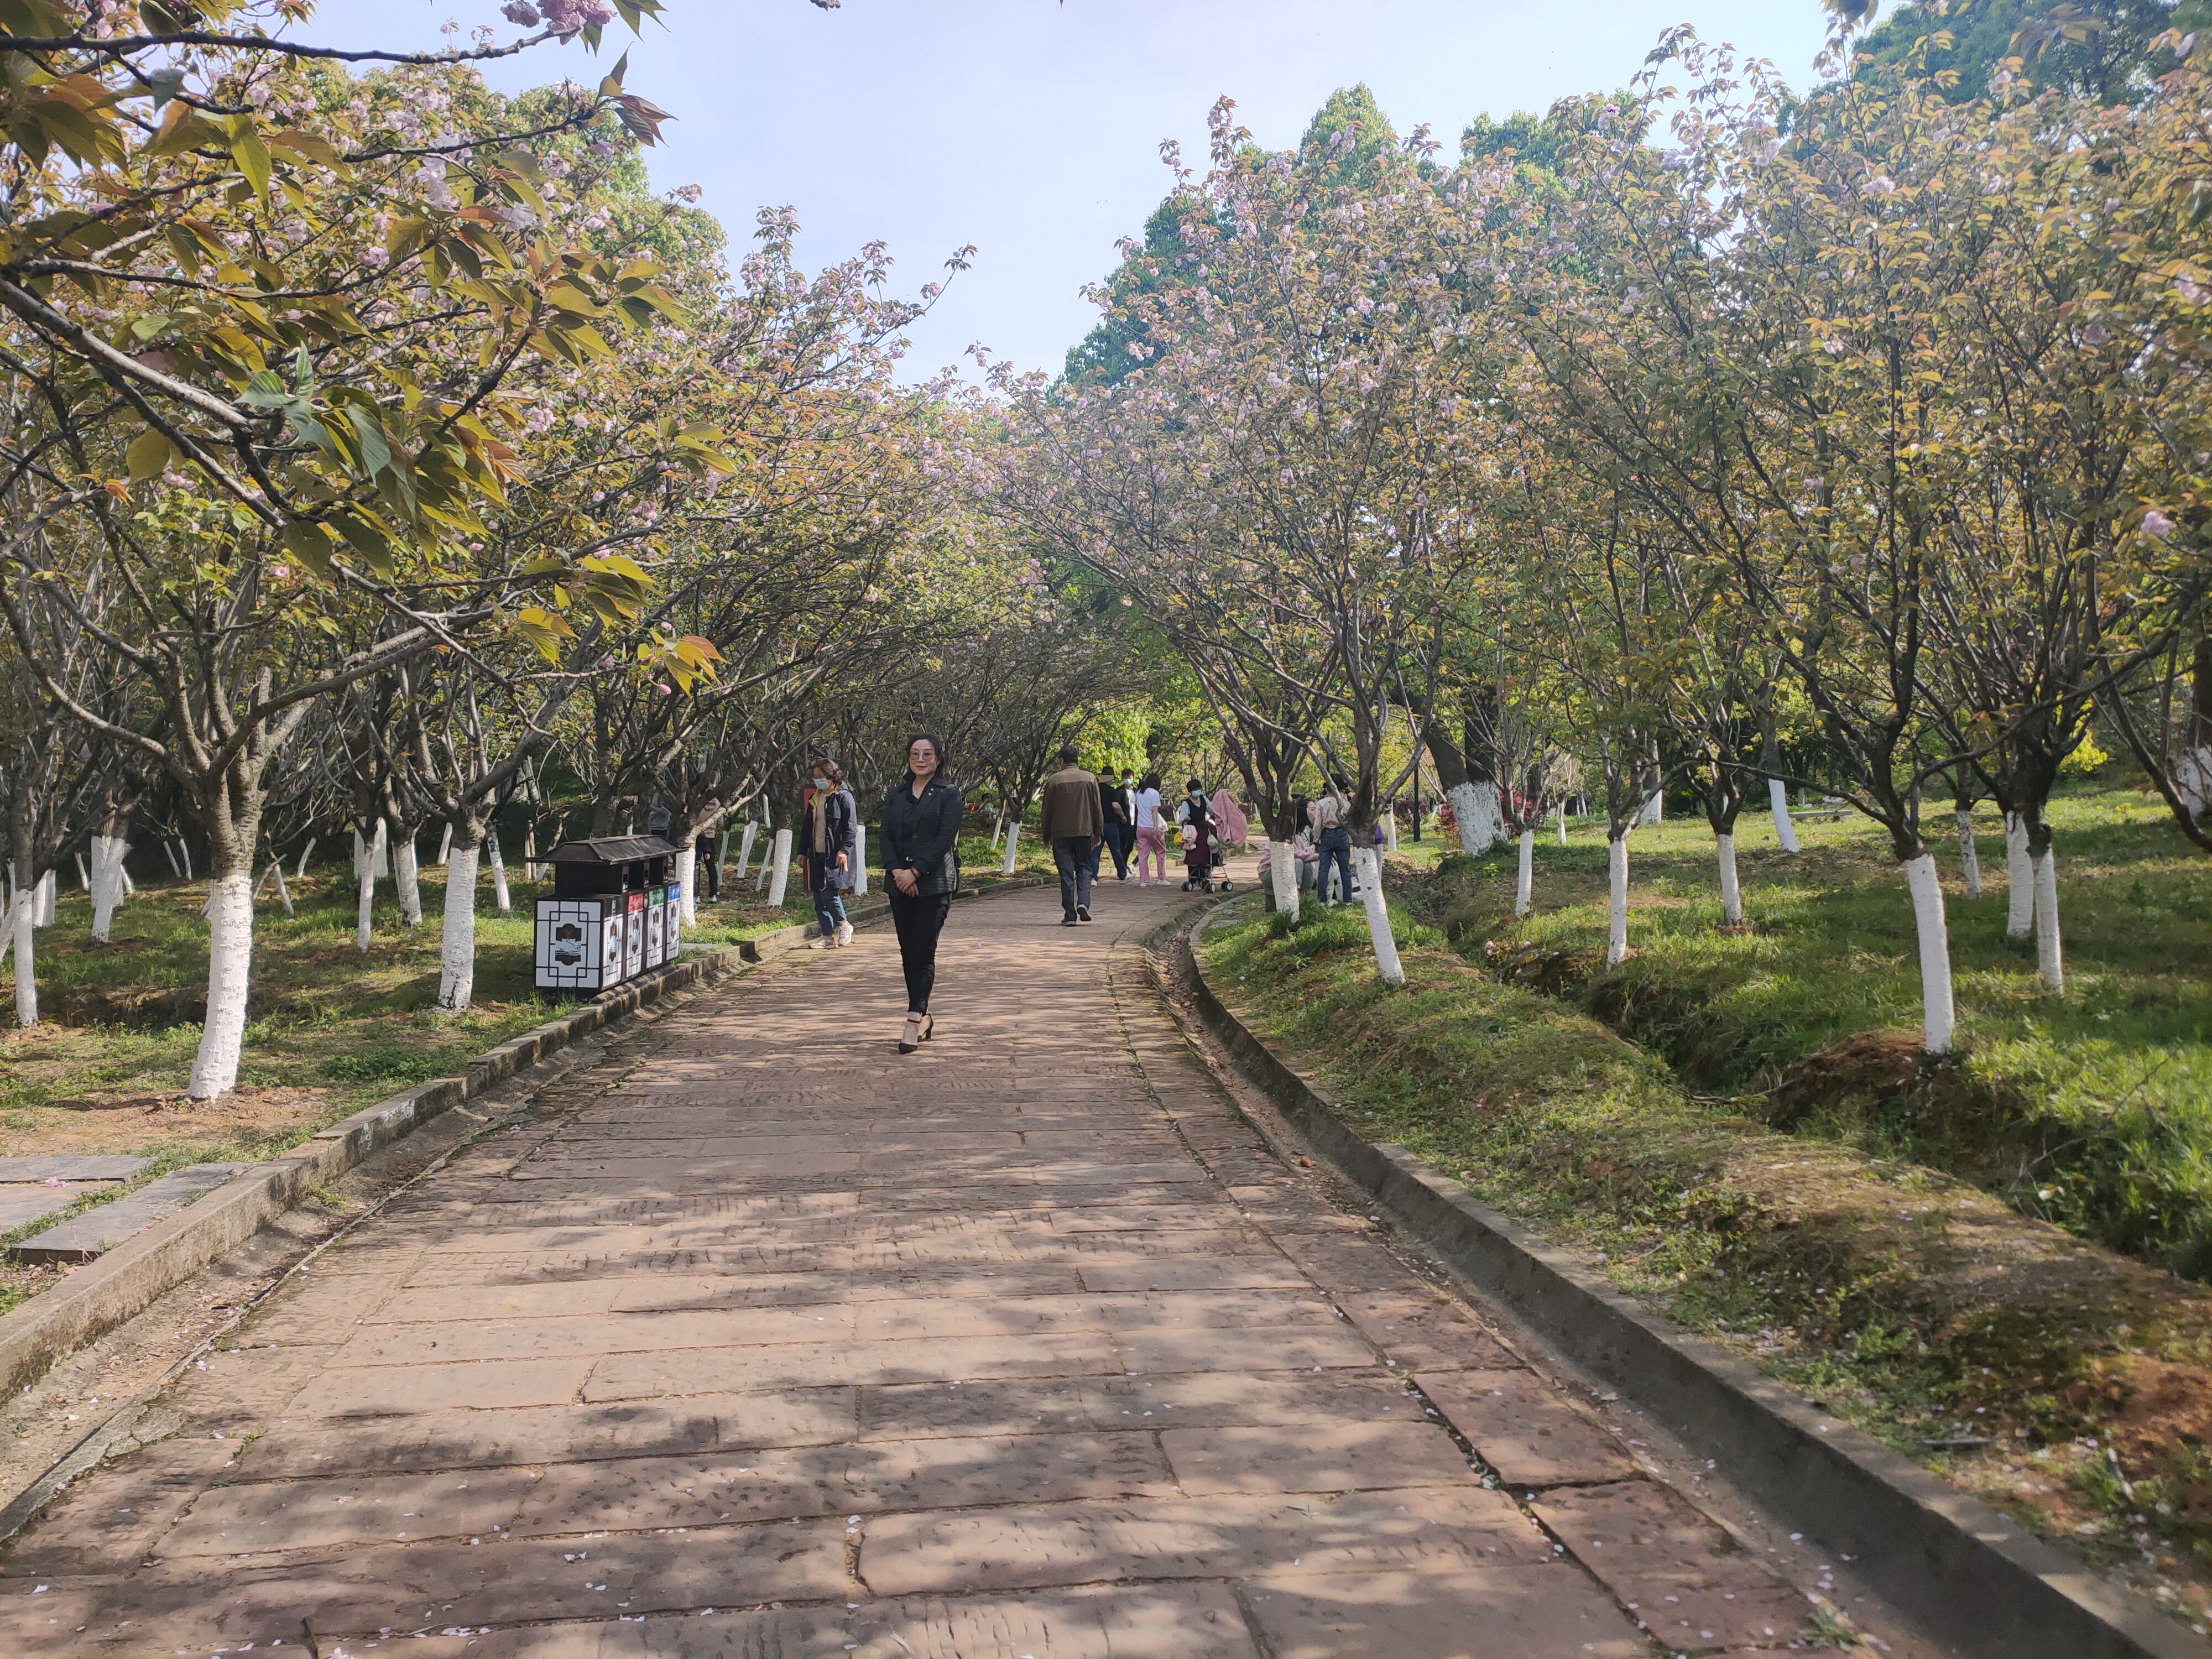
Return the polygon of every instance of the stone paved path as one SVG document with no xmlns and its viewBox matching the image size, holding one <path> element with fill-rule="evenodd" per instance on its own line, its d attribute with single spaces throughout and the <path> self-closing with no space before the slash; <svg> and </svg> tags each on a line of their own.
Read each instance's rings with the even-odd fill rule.
<svg viewBox="0 0 2212 1659">
<path fill-rule="evenodd" d="M 1681 1500 L 1483 1327 L 1276 1161 L 1196 1064 L 1144 978 L 1139 944 L 1182 898 L 1130 885 L 1103 893 L 1099 926 L 1060 929 L 1054 895 L 1028 892 L 959 906 L 943 951 L 942 1035 L 915 1057 L 895 1055 L 897 965 L 887 932 L 700 996 L 540 1097 L 536 1111 L 404 1194 L 295 1277 L 161 1403 L 179 1430 L 80 1480 L 0 1563 L 0 1652 L 302 1652 L 307 1620 L 330 1654 L 450 1655 L 909 1659 L 1389 1656 L 1390 1659 L 1614 1659 L 1784 1645 L 1808 1621 L 1808 1601 Z"/>
</svg>

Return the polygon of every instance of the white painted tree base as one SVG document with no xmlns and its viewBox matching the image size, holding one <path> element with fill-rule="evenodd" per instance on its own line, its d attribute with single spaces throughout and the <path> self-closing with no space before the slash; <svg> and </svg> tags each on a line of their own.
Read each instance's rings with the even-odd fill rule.
<svg viewBox="0 0 2212 1659">
<path fill-rule="evenodd" d="M 1958 810 L 1954 813 L 1966 896 L 1978 900 L 1982 895 L 1982 884 L 1972 811 L 1967 810 Z"/>
<path fill-rule="evenodd" d="M 197 1101 L 214 1100 L 234 1090 L 246 1021 L 252 955 L 253 910 L 249 866 L 218 872 L 210 881 L 210 956 L 206 1017 L 187 1091 Z"/>
<path fill-rule="evenodd" d="M 365 954 L 371 947 L 374 890 L 379 866 L 384 860 L 387 828 L 380 818 L 375 829 L 373 842 L 363 846 L 356 834 L 356 843 L 361 852 L 356 862 L 358 895 L 356 948 Z"/>
<path fill-rule="evenodd" d="M 396 885 L 403 926 L 411 929 L 421 926 L 422 913 L 415 837 L 411 833 L 398 844 L 393 861 Z"/>
<path fill-rule="evenodd" d="M 1496 783 L 1469 783 L 1455 786 L 1446 793 L 1453 810 L 1462 848 L 1469 856 L 1480 856 L 1504 837 L 1504 831 Z"/>
<path fill-rule="evenodd" d="M 15 890 L 10 905 L 12 944 L 15 957 L 15 1010 L 19 1028 L 28 1030 L 39 1024 L 34 932 L 34 894 L 31 889 L 19 887 Z"/>
<path fill-rule="evenodd" d="M 1014 873 L 1018 846 L 1022 826 L 1018 822 L 1008 824 L 1004 844 L 1004 854 L 1001 874 L 1010 876 Z"/>
<path fill-rule="evenodd" d="M 773 844 L 773 875 L 769 888 L 768 902 L 771 908 L 781 908 L 787 886 L 793 833 L 788 828 L 775 830 Z"/>
<path fill-rule="evenodd" d="M 1294 926 L 1300 917 L 1300 900 L 1293 847 L 1291 842 L 1271 840 L 1269 843 L 1269 878 L 1277 911 L 1286 915 Z"/>
<path fill-rule="evenodd" d="M 1740 926 L 1742 921 L 1742 909 L 1735 842 L 1732 835 L 1717 835 L 1716 845 L 1725 925 Z"/>
<path fill-rule="evenodd" d="M 1937 869 L 1932 855 L 1924 852 L 1905 863 L 1905 872 L 1915 913 L 1923 988 L 1924 1047 L 1931 1053 L 1944 1054 L 1951 1050 L 1955 1024 L 1955 1010 L 1943 896 Z"/>
<path fill-rule="evenodd" d="M 1380 872 L 1380 857 L 1371 845 L 1355 849 L 1359 886 L 1381 978 L 1387 985 L 1403 986 L 1405 975 L 1392 933 Z"/>
<path fill-rule="evenodd" d="M 1627 951 L 1628 847 L 1626 834 L 1608 842 L 1609 909 L 1608 933 L 1605 955 L 1606 965 L 1616 965 L 1625 959 Z"/>
<path fill-rule="evenodd" d="M 1524 830 L 1519 838 L 1518 860 L 1515 906 L 1515 916 L 1525 918 L 1531 912 L 1533 894 L 1533 852 L 1534 836 L 1533 829 Z"/>
<path fill-rule="evenodd" d="M 2039 975 L 2046 990 L 2054 994 L 2063 994 L 2064 984 L 2054 849 L 2046 848 L 2039 857 L 2032 857 L 2034 921 Z"/>
<path fill-rule="evenodd" d="M 2025 939 L 2033 931 L 2033 871 L 2025 823 L 2017 813 L 2006 813 L 2008 905 L 2007 932 L 2008 939 Z"/>
<path fill-rule="evenodd" d="M 495 832 L 487 843 L 487 851 L 493 880 L 496 908 L 502 914 L 510 914 L 512 909 L 511 894 Z"/>
<path fill-rule="evenodd" d="M 868 869 L 866 852 L 866 826 L 855 814 L 854 842 L 852 895 L 856 899 L 866 896 L 868 890 Z"/>
<path fill-rule="evenodd" d="M 748 869 L 757 832 L 757 824 L 750 819 L 744 825 L 740 844 L 740 849 L 734 878 L 736 882 L 742 882 Z"/>
<path fill-rule="evenodd" d="M 1789 808 L 1786 786 L 1779 780 L 1769 779 L 1771 810 L 1782 850 L 1792 854 L 1799 853 L 1801 849 Z"/>
<path fill-rule="evenodd" d="M 438 1000 L 439 1006 L 457 1012 L 467 1009 L 472 998 L 476 927 L 475 897 L 480 850 L 479 845 L 449 847 L 441 949 L 441 970 Z"/>
</svg>

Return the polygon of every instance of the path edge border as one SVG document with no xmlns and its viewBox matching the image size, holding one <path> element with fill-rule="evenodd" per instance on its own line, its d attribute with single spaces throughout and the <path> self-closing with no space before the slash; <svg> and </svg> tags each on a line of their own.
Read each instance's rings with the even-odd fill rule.
<svg viewBox="0 0 2212 1659">
<path fill-rule="evenodd" d="M 1346 1178 L 1387 1207 L 1408 1233 L 1543 1335 L 1566 1357 L 1646 1408 L 1756 1500 L 1841 1555 L 1894 1607 L 1967 1652 L 2005 1653 L 2011 1659 L 2203 1659 L 2208 1648 L 2135 1594 L 2111 1585 L 1988 1505 L 1948 1485 L 1863 1431 L 1814 1409 L 1810 1402 L 1729 1351 L 1638 1304 L 1581 1261 L 1492 1207 L 1401 1146 L 1369 1142 L 1345 1124 L 1329 1092 L 1274 1053 L 1214 992 L 1195 946 L 1218 909 L 1172 934 L 1188 966 L 1200 1015 L 1284 1117 Z"/>
</svg>

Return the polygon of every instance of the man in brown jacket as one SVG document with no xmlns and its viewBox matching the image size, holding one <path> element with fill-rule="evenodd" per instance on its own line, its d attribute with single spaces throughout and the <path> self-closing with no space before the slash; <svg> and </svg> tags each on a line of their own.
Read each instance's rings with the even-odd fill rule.
<svg viewBox="0 0 2212 1659">
<path fill-rule="evenodd" d="M 1059 750 L 1063 768 L 1047 781 L 1042 790 L 1041 834 L 1052 848 L 1060 878 L 1065 927 L 1091 922 L 1091 850 L 1104 836 L 1097 778 L 1078 765 L 1078 750 L 1071 744 Z"/>
</svg>

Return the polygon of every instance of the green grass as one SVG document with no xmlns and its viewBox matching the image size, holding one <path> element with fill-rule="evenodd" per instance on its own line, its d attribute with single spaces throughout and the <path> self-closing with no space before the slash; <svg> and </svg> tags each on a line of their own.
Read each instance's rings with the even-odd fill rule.
<svg viewBox="0 0 2212 1659">
<path fill-rule="evenodd" d="M 1472 958 L 1559 994 L 1664 1059 L 1692 1091 L 1734 1097 L 1778 1124 L 1952 1171 L 2086 1237 L 2199 1279 L 2212 1272 L 2212 862 L 2191 850 L 2140 794 L 2088 785 L 2054 803 L 2068 988 L 2050 996 L 2036 977 L 2031 944 L 2006 939 L 2002 830 L 1985 808 L 1978 840 L 1985 892 L 1965 897 L 1954 838 L 1930 838 L 1945 872 L 1962 1059 L 1940 1068 L 1915 1063 L 1920 992 L 1912 918 L 1899 872 L 1873 830 L 1853 820 L 1807 826 L 1803 854 L 1781 854 L 1765 814 L 1745 815 L 1741 859 L 1747 927 L 1723 928 L 1709 831 L 1700 822 L 1632 838 L 1631 958 L 1612 969 L 1601 966 L 1607 898 L 1601 833 L 1564 848 L 1539 841 L 1534 915 L 1518 923 L 1510 916 L 1512 853 L 1449 860 L 1410 896 Z"/>
<path fill-rule="evenodd" d="M 1559 997 L 1494 974 L 1403 909 L 1394 919 L 1408 984 L 1397 992 L 1379 984 L 1361 915 L 1311 912 L 1296 930 L 1273 916 L 1209 933 L 1204 952 L 1209 980 L 1242 1013 L 1333 1091 L 1349 1124 L 1370 1139 L 1401 1144 L 1557 1240 L 1591 1253 L 1620 1285 L 1723 1340 L 1816 1400 L 2106 1567 L 2158 1577 L 2191 1609 L 2212 1605 L 2212 1474 L 2152 1398 L 2179 1400 L 2185 1422 L 2212 1410 L 2212 1300 L 2195 1288 L 2021 1218 L 1970 1185 L 1904 1158 L 1772 1128 L 1723 1102 L 1697 1097 L 1665 1060 Z M 1991 1443 L 1980 1451 L 1942 1452 L 1927 1443 L 1970 1431 Z M 2124 1457 L 2135 1498 L 2105 1480 L 2106 1446 Z"/>
</svg>

